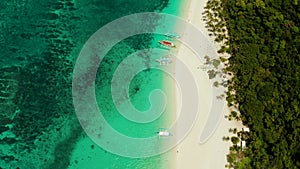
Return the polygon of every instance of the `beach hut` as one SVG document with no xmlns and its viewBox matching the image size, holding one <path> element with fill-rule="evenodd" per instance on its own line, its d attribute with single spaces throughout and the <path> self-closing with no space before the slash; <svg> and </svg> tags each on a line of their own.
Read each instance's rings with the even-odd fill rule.
<svg viewBox="0 0 300 169">
<path fill-rule="evenodd" d="M 249 128 L 242 128 L 242 131 L 245 132 L 249 132 L 250 131 Z"/>
<path fill-rule="evenodd" d="M 246 147 L 246 141 L 241 141 L 241 147 L 243 151 Z"/>
</svg>

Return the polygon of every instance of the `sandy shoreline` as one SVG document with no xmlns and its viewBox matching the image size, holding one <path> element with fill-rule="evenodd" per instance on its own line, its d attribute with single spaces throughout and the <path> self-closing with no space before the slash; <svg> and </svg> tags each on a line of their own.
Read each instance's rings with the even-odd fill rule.
<svg viewBox="0 0 300 169">
<path fill-rule="evenodd" d="M 172 168 L 181 169 L 218 169 L 225 168 L 226 160 L 226 154 L 228 154 L 229 147 L 232 143 L 223 141 L 221 137 L 229 135 L 228 128 L 237 128 L 239 129 L 243 126 L 237 122 L 230 122 L 224 118 L 224 114 L 229 114 L 229 108 L 225 106 L 223 114 L 217 128 L 211 137 L 204 144 L 199 144 L 199 139 L 201 132 L 203 132 L 204 127 L 209 115 L 212 104 L 212 87 L 208 80 L 207 74 L 203 71 L 199 70 L 199 66 L 202 64 L 193 53 L 192 51 L 183 45 L 181 45 L 178 50 L 176 57 L 187 66 L 195 78 L 199 93 L 201 105 L 199 108 L 198 116 L 190 133 L 181 143 L 169 152 L 173 158 Z M 189 1 L 181 4 L 180 16 L 184 18 L 202 32 L 207 35 L 208 39 L 213 43 L 215 48 L 217 49 L 221 46 L 215 43 L 213 37 L 208 37 L 208 32 L 205 27 L 205 23 L 202 19 L 202 15 L 206 1 L 190 0 Z M 180 95 L 178 90 L 171 88 L 177 93 L 177 97 L 176 101 L 177 105 L 180 105 Z M 176 78 L 179 78 L 181 69 L 175 66 L 175 70 Z M 174 108 L 180 110 L 180 107 Z M 188 34 L 190 32 L 184 32 Z"/>
</svg>

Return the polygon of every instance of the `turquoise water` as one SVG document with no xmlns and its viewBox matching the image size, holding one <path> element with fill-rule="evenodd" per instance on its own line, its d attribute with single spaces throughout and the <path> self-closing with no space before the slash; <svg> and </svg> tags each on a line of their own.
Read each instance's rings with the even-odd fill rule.
<svg viewBox="0 0 300 169">
<path fill-rule="evenodd" d="M 158 156 L 142 159 L 133 159 L 121 157 L 110 153 L 102 149 L 92 142 L 83 131 L 75 115 L 72 101 L 71 84 L 73 68 L 77 57 L 83 45 L 92 34 L 102 26 L 119 17 L 134 13 L 150 11 L 163 12 L 174 14 L 178 14 L 179 0 L 170 1 L 164 0 L 149 0 L 145 1 L 135 0 L 47 0 L 28 0 L 24 1 L 20 0 L 11 1 L 3 0 L 0 4 L 0 32 L 0 43 L 1 47 L 0 62 L 0 168 L 39 169 L 62 169 L 67 168 L 71 169 L 136 168 L 141 169 L 160 168 L 164 157 Z M 135 46 L 130 40 L 122 42 L 108 55 L 115 58 L 115 64 L 102 64 L 97 72 L 107 72 L 104 74 L 98 73 L 96 83 L 98 87 L 95 92 L 103 95 L 96 97 L 106 103 L 99 102 L 99 106 L 104 105 L 106 119 L 118 131 L 136 137 L 147 137 L 153 135 L 153 128 L 159 127 L 166 120 L 163 118 L 146 125 L 131 123 L 117 114 L 109 96 L 109 77 L 113 74 L 113 69 L 128 53 L 157 45 L 152 42 L 155 37 L 149 36 L 135 37 L 145 40 L 145 45 Z M 142 72 L 135 77 L 131 83 L 129 89 L 132 102 L 138 109 L 144 110 L 150 106 L 145 97 L 152 89 L 163 88 L 162 81 L 165 75 L 158 71 L 152 70 Z M 140 92 L 136 92 L 137 86 Z M 118 58 L 114 57 L 117 53 Z"/>
</svg>

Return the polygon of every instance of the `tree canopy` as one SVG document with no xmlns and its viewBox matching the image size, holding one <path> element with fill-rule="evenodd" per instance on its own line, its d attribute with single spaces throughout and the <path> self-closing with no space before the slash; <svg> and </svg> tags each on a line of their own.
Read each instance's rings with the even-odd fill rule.
<svg viewBox="0 0 300 169">
<path fill-rule="evenodd" d="M 229 82 L 229 88 L 227 100 L 230 106 L 237 102 L 243 124 L 250 128 L 250 136 L 247 142 L 247 151 L 245 151 L 245 159 L 230 164 L 231 168 L 280 168 L 293 169 L 300 168 L 300 109 L 300 40 L 300 6 L 298 0 L 209 0 L 204 13 L 208 27 L 216 37 L 217 42 L 225 43 L 219 51 L 222 55 L 226 53 L 230 54 L 229 63 L 225 71 L 233 73 L 234 77 Z M 227 31 L 217 31 L 224 29 L 225 26 Z"/>
</svg>

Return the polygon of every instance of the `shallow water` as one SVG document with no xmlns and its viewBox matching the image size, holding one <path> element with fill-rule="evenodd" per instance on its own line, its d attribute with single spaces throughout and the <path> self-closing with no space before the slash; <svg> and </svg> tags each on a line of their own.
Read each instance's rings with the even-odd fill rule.
<svg viewBox="0 0 300 169">
<path fill-rule="evenodd" d="M 157 0 L 142 1 L 138 0 L 59 0 L 45 0 L 41 1 L 35 0 L 21 0 L 11 1 L 5 0 L 0 2 L 0 32 L 0 43 L 1 47 L 0 62 L 0 145 L 0 167 L 5 168 L 36 169 L 61 169 L 66 168 L 73 169 L 78 168 L 82 169 L 103 168 L 160 168 L 162 161 L 161 155 L 143 159 L 134 159 L 122 157 L 109 153 L 92 142 L 83 131 L 75 115 L 72 99 L 72 73 L 76 59 L 83 45 L 94 32 L 104 25 L 120 17 L 133 13 L 151 11 L 177 14 L 179 1 Z M 156 46 L 152 41 L 156 37 L 152 35 L 144 35 L 123 41 L 119 44 L 107 55 L 107 59 L 113 58 L 115 62 L 100 65 L 96 80 L 99 105 L 104 108 L 104 115 L 108 122 L 117 130 L 125 134 L 136 137 L 147 137 L 153 135 L 154 129 L 159 127 L 166 120 L 162 118 L 146 125 L 130 122 L 119 115 L 111 102 L 109 83 L 114 69 L 128 54 L 143 49 Z M 163 88 L 162 79 L 166 76 L 162 73 L 155 70 L 141 72 L 134 78 L 129 87 L 131 102 L 140 110 L 146 110 L 150 105 L 146 100 L 150 91 L 157 88 Z M 138 39 L 142 39 L 146 43 L 139 45 L 133 42 Z M 139 88 L 139 92 L 135 91 Z"/>
</svg>

